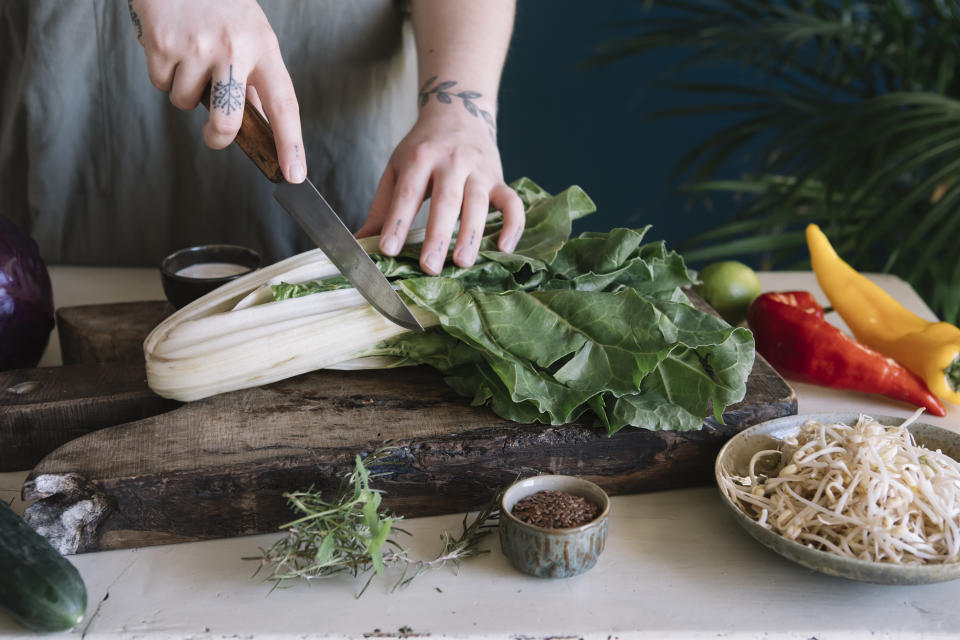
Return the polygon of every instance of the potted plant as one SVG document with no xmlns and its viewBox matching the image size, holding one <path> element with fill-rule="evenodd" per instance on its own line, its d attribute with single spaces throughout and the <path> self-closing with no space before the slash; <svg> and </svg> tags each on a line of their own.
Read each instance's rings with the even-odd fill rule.
<svg viewBox="0 0 960 640">
<path fill-rule="evenodd" d="M 822 226 L 841 254 L 859 270 L 895 273 L 912 284 L 941 318 L 955 324 L 960 318 L 960 136 L 960 7 L 952 0 L 656 0 L 649 18 L 639 24 L 639 33 L 607 46 L 601 59 L 611 61 L 664 47 L 683 46 L 694 52 L 673 71 L 734 62 L 744 71 L 729 82 L 672 84 L 676 88 L 693 92 L 699 103 L 662 112 L 673 115 L 731 114 L 737 120 L 692 149 L 677 168 L 677 174 L 688 178 L 687 188 L 700 192 L 733 192 L 743 197 L 734 218 L 690 240 L 686 257 L 703 260 L 757 254 L 767 267 L 795 267 L 804 254 L 803 226 L 812 221 Z M 749 158 L 740 178 L 722 181 L 720 172 L 734 156 Z"/>
</svg>

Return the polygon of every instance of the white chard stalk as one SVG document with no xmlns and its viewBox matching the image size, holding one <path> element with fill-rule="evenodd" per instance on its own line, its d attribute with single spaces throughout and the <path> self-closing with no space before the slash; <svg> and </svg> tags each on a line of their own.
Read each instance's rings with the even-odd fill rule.
<svg viewBox="0 0 960 640">
<path fill-rule="evenodd" d="M 270 286 L 281 283 L 299 284 L 340 275 L 337 269 L 318 248 L 297 255 L 232 281 L 175 312 L 148 335 L 144 343 L 148 386 L 159 395 L 182 401 L 191 401 L 220 393 L 266 384 L 322 368 L 383 368 L 392 365 L 393 359 L 363 356 L 380 342 L 408 331 L 385 318 L 364 300 L 356 289 L 341 289 L 273 302 Z M 413 313 L 424 328 L 438 324 L 436 317 L 428 311 L 413 306 Z M 375 251 L 379 236 L 360 240 L 365 252 Z M 423 230 L 411 232 L 408 243 L 422 242 Z"/>
</svg>

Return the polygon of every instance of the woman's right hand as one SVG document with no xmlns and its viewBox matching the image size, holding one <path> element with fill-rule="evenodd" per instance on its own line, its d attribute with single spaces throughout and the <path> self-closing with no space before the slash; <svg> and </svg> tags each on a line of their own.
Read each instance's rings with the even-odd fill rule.
<svg viewBox="0 0 960 640">
<path fill-rule="evenodd" d="M 306 171 L 298 104 L 290 77 L 283 62 L 277 39 L 265 15 L 255 0 L 128 0 L 131 18 L 140 41 L 145 50 L 149 76 L 155 87 L 169 93 L 171 102 L 180 109 L 191 110 L 198 105 L 204 88 L 212 83 L 209 119 L 203 127 L 203 139 L 213 149 L 224 148 L 232 142 L 240 127 L 245 99 L 249 100 L 268 117 L 275 136 L 280 165 L 287 181 L 297 183 L 305 179 Z"/>
</svg>

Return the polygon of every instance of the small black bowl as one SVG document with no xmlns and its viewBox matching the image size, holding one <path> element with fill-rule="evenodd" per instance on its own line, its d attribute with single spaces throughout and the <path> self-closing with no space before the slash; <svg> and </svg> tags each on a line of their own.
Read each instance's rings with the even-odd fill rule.
<svg viewBox="0 0 960 640">
<path fill-rule="evenodd" d="M 161 263 L 161 273 L 163 289 L 167 298 L 176 308 L 180 308 L 226 283 L 259 268 L 261 264 L 261 256 L 256 252 L 243 246 L 215 244 L 185 248 L 168 255 Z M 209 272 L 210 266 L 205 274 L 203 268 L 198 269 L 198 265 L 212 265 L 234 265 L 237 272 L 221 274 Z M 182 273 L 187 268 L 194 268 L 194 272 Z"/>
</svg>

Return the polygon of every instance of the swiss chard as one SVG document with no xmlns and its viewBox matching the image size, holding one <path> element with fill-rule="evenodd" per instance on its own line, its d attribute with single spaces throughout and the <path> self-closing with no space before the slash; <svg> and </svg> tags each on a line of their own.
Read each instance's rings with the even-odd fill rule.
<svg viewBox="0 0 960 640">
<path fill-rule="evenodd" d="M 644 242 L 648 229 L 617 229 L 570 238 L 572 221 L 595 210 L 593 202 L 576 186 L 553 196 L 526 179 L 512 185 L 526 206 L 526 231 L 511 255 L 495 250 L 503 219 L 498 212 L 490 213 L 477 262 L 471 267 L 448 266 L 437 276 L 427 276 L 418 267 L 419 244 L 411 239 L 397 258 L 372 255 L 384 274 L 393 281 L 427 331 L 414 334 L 390 322 L 373 309 L 319 250 L 307 252 L 238 278 L 171 315 L 148 336 L 144 346 L 148 384 L 157 394 L 183 401 L 268 383 L 321 368 L 391 367 L 418 364 L 436 366 L 455 390 L 512 421 L 559 424 L 592 416 L 612 433 L 628 425 L 652 429 L 698 429 L 709 412 L 720 419 L 725 406 L 742 399 L 754 356 L 752 334 L 694 308 L 681 290 L 694 282 L 681 257 L 658 242 Z M 373 254 L 378 238 L 363 238 L 359 243 Z M 413 230 L 410 237 L 424 238 L 423 230 Z"/>
<path fill-rule="evenodd" d="M 692 306 L 680 289 L 694 282 L 681 257 L 658 242 L 643 243 L 647 229 L 615 229 L 607 233 L 588 233 L 570 240 L 571 221 L 595 210 L 585 192 L 574 186 L 553 197 L 526 179 L 514 184 L 527 209 L 527 230 L 513 255 L 485 248 L 474 267 L 448 266 L 438 277 L 425 276 L 416 264 L 420 246 L 408 246 L 398 258 L 375 257 L 384 273 L 395 280 L 405 298 L 435 315 L 440 325 L 424 333 L 403 333 L 356 355 L 398 357 L 397 365 L 428 364 L 442 371 L 448 384 L 477 404 L 488 404 L 499 416 L 520 422 L 568 423 L 592 412 L 611 434 L 627 425 L 653 429 L 699 429 L 708 410 L 719 420 L 725 406 L 742 399 L 754 356 L 752 335 Z M 340 277 L 315 284 L 286 285 L 278 295 L 293 295 L 340 286 Z M 494 248 L 500 220 L 494 218 L 488 226 L 483 246 Z"/>
</svg>

